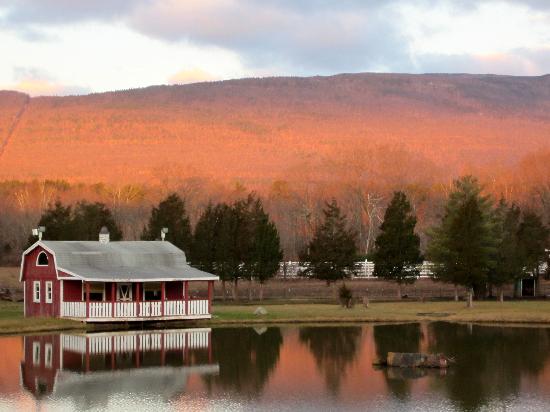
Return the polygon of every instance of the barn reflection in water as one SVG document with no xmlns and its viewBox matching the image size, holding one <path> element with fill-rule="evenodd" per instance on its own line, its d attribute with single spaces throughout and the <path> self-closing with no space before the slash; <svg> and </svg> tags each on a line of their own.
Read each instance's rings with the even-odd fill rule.
<svg viewBox="0 0 550 412">
<path fill-rule="evenodd" d="M 184 392 L 190 375 L 215 375 L 219 373 L 219 365 L 212 361 L 211 338 L 211 330 L 206 328 L 195 329 L 74 334 L 24 336 L 24 357 L 20 369 L 22 386 L 38 399 L 45 397 L 60 398 L 71 398 L 89 404 L 101 404 L 111 393 L 131 393 L 139 396 L 150 395 L 169 399 Z"/>
</svg>

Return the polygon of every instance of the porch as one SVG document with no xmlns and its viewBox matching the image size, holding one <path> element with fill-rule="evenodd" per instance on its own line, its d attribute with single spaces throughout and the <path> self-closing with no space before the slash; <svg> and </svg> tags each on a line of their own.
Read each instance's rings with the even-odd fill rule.
<svg viewBox="0 0 550 412">
<path fill-rule="evenodd" d="M 197 289 L 191 294 L 189 281 L 167 282 L 81 282 L 81 299 L 75 299 L 77 282 L 71 281 L 63 281 L 60 306 L 60 317 L 88 322 L 152 321 L 159 320 L 207 319 L 211 317 L 211 308 L 213 292 L 213 281 L 207 281 L 206 291 Z M 200 282 L 191 282 L 195 284 Z"/>
</svg>

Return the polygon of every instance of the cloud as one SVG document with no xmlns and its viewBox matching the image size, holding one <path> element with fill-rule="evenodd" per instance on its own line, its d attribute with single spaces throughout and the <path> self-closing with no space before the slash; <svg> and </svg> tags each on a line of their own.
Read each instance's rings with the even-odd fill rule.
<svg viewBox="0 0 550 412">
<path fill-rule="evenodd" d="M 264 67 L 268 65 L 277 67 L 289 66 L 296 70 L 329 72 L 345 70 L 351 67 L 364 70 L 404 65 L 408 62 L 406 40 L 401 38 L 396 18 L 390 6 L 392 2 L 354 1 L 309 3 L 307 8 L 304 2 L 295 2 L 276 0 L 257 2 L 246 0 L 209 0 L 182 2 L 171 0 L 163 0 L 137 7 L 129 17 L 127 21 L 130 26 L 145 34 L 170 41 L 188 40 L 198 44 L 213 45 L 238 51 L 249 65 Z"/>
<path fill-rule="evenodd" d="M 11 60 L 0 67 L 0 75 L 8 80 L 13 66 L 40 67 L 59 77 L 53 78 L 42 73 L 19 80 L 20 87 L 57 93 L 81 91 L 86 89 L 66 87 L 61 83 L 93 85 L 95 91 L 123 87 L 138 87 L 158 82 L 184 83 L 250 76 L 331 74 L 341 72 L 379 71 L 384 72 L 455 72 L 513 74 L 539 74 L 550 72 L 550 0 L 182 0 L 0 0 L 0 39 Z M 29 50 L 19 57 L 18 51 Z M 3 83 L 17 84 L 13 79 Z"/>
<path fill-rule="evenodd" d="M 12 0 L 0 0 L 0 7 L 6 11 L 6 18 L 12 25 L 37 24 L 64 24 L 82 21 L 97 20 L 109 20 L 115 18 L 119 18 L 127 14 L 136 6 L 141 3 L 146 3 L 150 0 L 96 0 L 90 1 L 82 0 L 17 0 L 16 2 Z"/>
<path fill-rule="evenodd" d="M 550 48 L 543 48 L 541 49 L 522 49 L 514 50 L 509 53 L 490 54 L 480 55 L 456 54 L 452 55 L 430 54 L 417 56 L 417 63 L 420 71 L 432 73 L 471 73 L 494 74 L 506 75 L 512 73 L 516 75 L 530 76 L 539 75 L 547 72 L 550 67 Z"/>
<path fill-rule="evenodd" d="M 70 95 L 85 94 L 90 92 L 89 89 L 77 86 L 72 86 L 64 85 L 56 81 L 50 76 L 39 69 L 35 68 L 24 68 L 18 67 L 14 69 L 14 75 L 15 83 L 7 87 L 7 88 L 27 93 L 32 96 Z"/>
<path fill-rule="evenodd" d="M 198 68 L 189 69 L 183 70 L 171 76 L 168 80 L 170 84 L 187 84 L 191 83 L 212 81 L 219 80 L 219 77 L 215 76 L 210 73 Z"/>
</svg>

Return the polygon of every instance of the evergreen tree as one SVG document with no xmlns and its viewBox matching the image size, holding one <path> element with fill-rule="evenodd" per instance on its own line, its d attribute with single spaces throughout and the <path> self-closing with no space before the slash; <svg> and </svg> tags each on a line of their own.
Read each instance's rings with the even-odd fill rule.
<svg viewBox="0 0 550 412">
<path fill-rule="evenodd" d="M 472 294 L 474 290 L 483 291 L 488 278 L 488 274 L 496 265 L 496 242 L 494 235 L 491 201 L 489 197 L 481 195 L 481 188 L 475 178 L 468 176 L 454 182 L 455 189 L 450 195 L 445 210 L 445 214 L 440 225 L 431 231 L 427 254 L 429 258 L 435 265 L 433 270 L 435 279 L 467 287 L 469 291 L 468 306 L 472 307 Z"/>
<path fill-rule="evenodd" d="M 99 233 L 102 227 L 106 226 L 110 233 L 110 240 L 122 240 L 122 231 L 116 223 L 110 210 L 103 203 L 88 203 L 84 201 L 77 203 L 74 209 L 70 206 L 63 206 L 61 202 L 57 201 L 54 205 L 50 205 L 48 209 L 44 212 L 39 221 L 37 226 L 46 226 L 46 231 L 43 236 L 43 240 L 98 240 Z M 32 235 L 29 239 L 29 244 L 36 242 L 36 238 Z"/>
<path fill-rule="evenodd" d="M 189 255 L 191 249 L 192 235 L 190 222 L 186 210 L 184 201 L 175 192 L 159 203 L 158 207 L 153 207 L 149 221 L 142 234 L 141 240 L 155 240 L 160 238 L 161 230 L 165 227 L 169 229 L 166 235 L 166 239 Z"/>
<path fill-rule="evenodd" d="M 414 282 L 418 276 L 420 271 L 418 265 L 423 262 L 419 247 L 420 243 L 419 237 L 414 231 L 416 223 L 416 218 L 412 213 L 412 208 L 404 192 L 395 192 L 393 197 L 385 212 L 384 219 L 380 229 L 380 233 L 376 239 L 373 259 L 375 267 L 374 275 L 383 279 L 395 281 L 398 285 L 398 298 L 401 298 L 401 284 Z"/>
<path fill-rule="evenodd" d="M 262 292 L 263 284 L 277 272 L 282 255 L 278 233 L 276 227 L 269 219 L 263 208 L 260 200 L 251 195 L 245 199 L 237 201 L 231 205 L 219 204 L 215 206 L 209 205 L 201 216 L 196 226 L 192 251 L 193 265 L 203 270 L 210 271 L 220 277 L 225 299 L 225 283 L 229 281 L 233 282 L 233 298 L 238 299 L 238 282 L 242 279 L 257 279 L 260 283 L 260 296 Z"/>
<path fill-rule="evenodd" d="M 43 235 L 43 240 L 77 240 L 74 225 L 71 206 L 64 206 L 58 199 L 53 206 L 50 204 L 47 210 L 42 215 L 37 226 L 42 226 L 46 227 L 46 231 Z M 35 236 L 31 235 L 28 240 L 28 244 L 29 246 L 38 240 Z"/>
<path fill-rule="evenodd" d="M 252 240 L 252 245 L 249 264 L 251 276 L 259 281 L 260 287 L 259 299 L 263 301 L 263 286 L 265 282 L 273 277 L 279 269 L 279 264 L 283 257 L 281 249 L 279 235 L 275 224 L 269 219 L 269 215 L 265 212 L 260 201 L 257 199 L 252 210 L 252 223 L 254 227 L 254 232 Z"/>
<path fill-rule="evenodd" d="M 354 270 L 354 266 L 357 256 L 356 234 L 351 230 L 347 229 L 346 218 L 341 212 L 335 199 L 331 203 L 327 203 L 323 212 L 324 216 L 324 221 L 316 230 L 313 238 L 309 244 L 308 248 L 308 252 L 305 257 L 309 262 L 310 266 L 308 271 L 313 273 L 316 278 L 326 281 L 327 285 L 338 280 L 348 277 Z"/>
<path fill-rule="evenodd" d="M 222 284 L 222 297 L 225 301 L 226 281 L 233 281 L 233 275 L 238 269 L 238 263 L 234 253 L 233 240 L 235 230 L 234 217 L 234 212 L 231 207 L 223 203 L 215 206 L 209 205 L 199 219 L 195 229 L 194 240 L 192 245 L 191 262 L 195 267 L 215 274 L 220 277 Z"/>
<path fill-rule="evenodd" d="M 540 290 L 539 284 L 540 280 L 540 266 L 544 263 L 547 258 L 547 252 L 549 232 L 548 228 L 544 225 L 540 217 L 534 212 L 528 211 L 523 214 L 523 218 L 518 230 L 518 246 L 520 258 L 525 268 L 525 272 L 530 272 L 535 278 L 537 285 L 536 290 Z"/>
<path fill-rule="evenodd" d="M 107 208 L 105 204 L 97 202 L 95 203 L 89 203 L 82 201 L 77 204 L 74 210 L 72 222 L 74 230 L 74 240 L 98 240 L 98 236 L 101 229 L 104 225 L 109 230 L 110 240 L 115 241 L 121 240 L 123 236 L 122 231 L 115 221 L 112 212 Z M 46 228 L 48 233 L 49 228 Z"/>
<path fill-rule="evenodd" d="M 488 275 L 488 282 L 492 285 L 499 287 L 499 299 L 503 302 L 503 286 L 508 283 L 512 282 L 520 277 L 523 270 L 523 266 L 518 247 L 518 233 L 520 221 L 520 209 L 515 205 L 508 206 L 504 200 L 501 200 L 494 213 L 494 237 L 497 242 L 495 265 Z"/>
</svg>

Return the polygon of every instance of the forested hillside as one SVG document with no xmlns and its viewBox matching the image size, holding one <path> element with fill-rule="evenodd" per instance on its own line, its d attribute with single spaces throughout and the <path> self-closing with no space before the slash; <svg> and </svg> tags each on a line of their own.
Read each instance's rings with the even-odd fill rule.
<svg viewBox="0 0 550 412">
<path fill-rule="evenodd" d="M 468 173 L 476 174 L 493 194 L 550 211 L 550 76 L 526 77 L 479 75 L 453 75 L 345 74 L 329 77 L 248 79 L 177 86 L 163 86 L 82 96 L 29 98 L 21 93 L 0 92 L 0 185 L 0 200 L 9 219 L 8 231 L 17 232 L 12 222 L 21 220 L 22 230 L 28 230 L 47 203 L 57 198 L 69 203 L 84 198 L 103 201 L 115 209 L 129 238 L 140 232 L 150 205 L 171 189 L 186 196 L 193 220 L 209 200 L 231 200 L 253 190 L 259 193 L 279 227 L 286 256 L 295 256 L 311 233 L 324 200 L 337 197 L 360 233 L 361 247 L 366 250 L 379 223 L 378 218 L 393 190 L 402 189 L 409 193 L 422 230 L 431 223 L 453 178 Z"/>
</svg>

